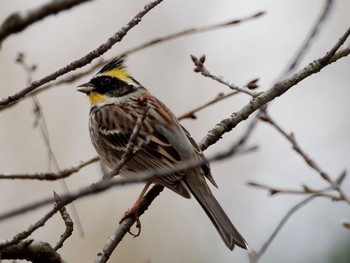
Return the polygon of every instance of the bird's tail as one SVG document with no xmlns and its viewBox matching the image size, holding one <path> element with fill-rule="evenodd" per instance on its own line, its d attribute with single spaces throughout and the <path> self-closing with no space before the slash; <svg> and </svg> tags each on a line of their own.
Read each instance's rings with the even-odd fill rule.
<svg viewBox="0 0 350 263">
<path fill-rule="evenodd" d="M 235 245 L 247 250 L 247 244 L 242 236 L 236 229 L 233 225 L 228 217 L 218 202 L 213 195 L 204 178 L 195 174 L 191 174 L 190 171 L 184 179 L 185 184 L 186 184 L 190 191 L 197 200 L 204 210 L 214 225 L 227 247 L 231 250 L 233 250 Z"/>
</svg>

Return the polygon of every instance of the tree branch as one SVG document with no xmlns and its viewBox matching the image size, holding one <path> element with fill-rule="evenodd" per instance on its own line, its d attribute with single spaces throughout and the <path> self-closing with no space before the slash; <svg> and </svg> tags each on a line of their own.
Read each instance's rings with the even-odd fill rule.
<svg viewBox="0 0 350 263">
<path fill-rule="evenodd" d="M 306 195 L 317 194 L 318 196 L 327 198 L 333 201 L 341 201 L 342 199 L 339 195 L 335 195 L 323 192 L 320 190 L 315 190 L 305 185 L 302 186 L 302 189 L 292 189 L 280 188 L 256 182 L 250 181 L 246 183 L 248 186 L 255 187 L 261 189 L 268 190 L 268 191 L 271 196 L 274 195 L 282 193 L 283 194 L 289 194 Z"/>
<path fill-rule="evenodd" d="M 135 222 L 135 218 L 131 217 L 124 220 L 118 227 L 115 231 L 108 239 L 101 250 L 98 254 L 94 262 L 97 263 L 102 263 L 107 262 L 112 253 L 130 229 Z M 140 207 L 138 211 L 138 215 L 141 216 L 148 208 L 154 200 L 161 192 L 165 188 L 160 185 L 154 185 L 147 193 L 143 198 L 141 202 Z"/>
<path fill-rule="evenodd" d="M 212 25 L 194 28 L 189 28 L 167 35 L 155 38 L 127 50 L 119 54 L 118 56 L 126 56 L 134 53 L 157 44 L 165 42 L 181 37 L 203 32 L 207 32 L 213 30 L 219 29 L 225 27 L 239 24 L 259 17 L 265 14 L 265 13 L 261 11 L 249 16 L 244 17 L 239 19 L 233 19 L 229 21 Z M 57 87 L 59 85 L 70 83 L 75 81 L 89 74 L 103 65 L 110 61 L 112 59 L 100 59 L 97 63 L 93 65 L 89 68 L 83 71 L 67 76 L 64 78 L 57 80 L 52 83 L 45 84 L 43 87 L 33 90 L 30 94 L 37 94 L 47 90 L 53 87 Z M 7 109 L 16 104 L 19 101 L 13 101 L 5 107 L 0 107 L 0 111 L 4 109 Z"/>
<path fill-rule="evenodd" d="M 88 64 L 94 59 L 100 56 L 110 49 L 114 44 L 121 41 L 128 32 L 130 30 L 139 23 L 144 16 L 157 5 L 163 1 L 161 0 L 154 0 L 154 1 L 147 3 L 142 11 L 141 10 L 138 14 L 116 33 L 111 37 L 104 43 L 97 48 L 78 60 L 72 62 L 66 66 L 37 81 L 33 81 L 30 85 L 20 91 L 0 100 L 0 109 L 5 107 L 11 103 L 20 100 L 28 94 L 42 85 L 51 81 L 71 71 L 75 70 Z"/>
<path fill-rule="evenodd" d="M 306 153 L 300 146 L 292 133 L 290 135 L 285 132 L 267 113 L 266 111 L 262 111 L 260 118 L 264 121 L 270 124 L 279 131 L 279 133 L 283 135 L 292 145 L 293 149 L 301 156 L 308 165 L 318 173 L 325 180 L 332 185 L 333 188 L 339 192 L 341 199 L 345 201 L 349 204 L 350 204 L 350 200 L 348 196 L 344 193 L 340 186 L 336 184 L 327 173 L 327 172 L 323 171 L 315 161 L 308 155 Z"/>
<path fill-rule="evenodd" d="M 76 173 L 86 166 L 91 164 L 100 160 L 99 157 L 94 157 L 76 166 L 62 170 L 56 173 L 52 172 L 46 173 L 24 174 L 0 174 L 0 179 L 9 179 L 40 180 L 53 181 L 68 177 L 69 176 L 74 173 Z"/>
<path fill-rule="evenodd" d="M 65 207 L 63 205 L 63 207 L 59 209 L 59 211 L 63 220 L 65 224 L 66 228 L 60 239 L 55 246 L 54 249 L 56 251 L 61 248 L 62 248 L 65 241 L 72 235 L 74 227 L 74 225 L 73 221 L 67 211 Z M 57 193 L 54 192 L 54 196 L 56 203 L 62 201 L 60 197 Z"/>
<path fill-rule="evenodd" d="M 205 59 L 205 55 L 202 55 L 199 59 L 192 55 L 191 54 L 191 58 L 195 65 L 196 66 L 194 70 L 196 72 L 200 72 L 203 76 L 208 77 L 216 81 L 229 87 L 230 89 L 247 94 L 253 97 L 255 97 L 262 93 L 256 93 L 245 87 L 240 87 L 234 84 L 229 82 L 226 80 L 221 76 L 217 76 L 213 75 L 206 69 L 204 65 Z"/>
<path fill-rule="evenodd" d="M 17 260 L 22 259 L 36 263 L 66 263 L 61 257 L 48 243 L 39 241 L 28 240 L 26 241 L 22 241 L 15 245 L 10 246 L 1 250 L 0 259 L 8 259 Z"/>
<path fill-rule="evenodd" d="M 349 28 L 331 50 L 324 56 L 311 63 L 301 70 L 296 73 L 292 76 L 284 80 L 277 83 L 271 88 L 255 97 L 245 106 L 237 112 L 233 113 L 230 117 L 225 119 L 220 122 L 201 140 L 200 144 L 203 150 L 217 141 L 222 138 L 223 134 L 227 133 L 237 126 L 240 122 L 245 120 L 254 112 L 265 105 L 269 102 L 288 91 L 289 89 L 308 77 L 318 72 L 328 65 L 343 57 L 348 55 L 350 52 L 350 47 L 347 47 L 340 51 L 336 51 L 349 35 L 350 33 L 350 28 Z"/>
<path fill-rule="evenodd" d="M 249 251 L 249 258 L 251 263 L 255 263 L 259 261 L 259 260 L 266 251 L 269 246 L 282 228 L 292 216 L 295 213 L 301 208 L 319 196 L 319 193 L 316 193 L 312 195 L 303 200 L 299 203 L 298 203 L 290 209 L 288 211 L 286 214 L 277 225 L 275 229 L 263 245 L 259 251 L 255 251 L 253 250 Z M 346 172 L 344 170 L 336 180 L 336 185 L 341 185 L 344 180 L 346 176 Z M 321 193 L 327 191 L 334 189 L 332 185 L 320 191 Z"/>
<path fill-rule="evenodd" d="M 306 53 L 310 45 L 317 34 L 321 29 L 321 28 L 329 14 L 332 8 L 333 2 L 335 1 L 331 0 L 326 0 L 325 3 L 324 7 L 320 15 L 303 44 L 300 48 L 295 57 L 292 61 L 286 68 L 286 69 L 281 75 L 278 79 L 281 80 L 285 78 L 296 69 L 299 64 Z"/>
<path fill-rule="evenodd" d="M 0 26 L 0 46 L 5 39 L 12 34 L 20 32 L 27 28 L 29 26 L 39 21 L 48 16 L 56 14 L 62 11 L 67 10 L 82 3 L 92 0 L 54 0 L 56 1 L 51 1 L 35 9 L 27 11 L 25 15 L 18 13 L 13 13 L 8 16 Z"/>
</svg>

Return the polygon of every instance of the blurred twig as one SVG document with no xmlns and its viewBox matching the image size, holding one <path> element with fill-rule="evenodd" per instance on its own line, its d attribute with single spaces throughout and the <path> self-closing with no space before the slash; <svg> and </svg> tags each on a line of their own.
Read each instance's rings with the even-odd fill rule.
<svg viewBox="0 0 350 263">
<path fill-rule="evenodd" d="M 20 32 L 25 29 L 30 25 L 42 20 L 44 18 L 51 15 L 56 14 L 60 12 L 71 8 L 80 4 L 92 0 L 56 0 L 54 1 L 50 1 L 37 8 L 32 10 L 27 10 L 24 14 L 24 12 L 18 13 L 20 12 L 13 13 L 8 16 L 0 26 L 0 45 L 9 35 Z"/>
<path fill-rule="evenodd" d="M 32 100 L 34 105 L 34 110 L 33 110 L 35 117 L 34 127 L 39 127 L 41 134 L 48 152 L 49 162 L 49 167 L 54 166 L 56 170 L 60 171 L 61 170 L 58 163 L 57 159 L 52 148 L 49 136 L 49 133 L 46 120 L 41 106 L 39 100 L 36 95 L 31 95 Z M 32 76 L 33 72 L 37 69 L 37 65 L 30 65 L 26 62 L 24 53 L 20 53 L 17 57 L 16 62 L 20 64 L 24 69 L 27 75 L 28 84 L 32 82 Z M 84 236 L 84 232 L 79 215 L 75 206 L 73 202 L 70 206 L 75 220 L 77 224 L 77 228 L 80 235 L 82 237 Z M 70 192 L 69 188 L 65 180 L 60 181 L 62 187 L 66 193 Z"/>
<path fill-rule="evenodd" d="M 249 254 L 249 258 L 251 263 L 257 263 L 266 251 L 269 246 L 282 228 L 287 222 L 295 212 L 296 212 L 301 208 L 319 196 L 319 193 L 315 193 L 294 206 L 290 209 L 288 211 L 286 214 L 277 225 L 275 229 L 263 245 L 259 251 L 250 250 Z M 341 185 L 346 176 L 346 172 L 344 171 L 335 181 L 337 185 Z M 320 193 L 334 189 L 332 185 L 320 191 Z"/>
<path fill-rule="evenodd" d="M 0 179 L 20 179 L 39 180 L 46 180 L 50 181 L 57 180 L 67 177 L 74 173 L 76 173 L 86 166 L 90 165 L 91 164 L 100 160 L 99 157 L 94 157 L 90 159 L 80 163 L 81 164 L 62 170 L 61 170 L 55 173 L 54 172 L 44 173 L 24 174 L 0 174 Z"/>
<path fill-rule="evenodd" d="M 333 188 L 339 192 L 341 199 L 345 201 L 349 204 L 350 204 L 350 200 L 349 198 L 335 181 L 333 181 L 329 175 L 324 171 L 321 168 L 316 162 L 316 161 L 311 158 L 300 146 L 296 140 L 293 134 L 294 133 L 288 134 L 282 129 L 271 117 L 267 112 L 268 111 L 262 111 L 261 115 L 260 113 L 260 118 L 271 125 L 291 143 L 293 148 L 304 160 L 311 168 L 318 172 L 321 177 L 325 180 L 332 185 Z"/>
<path fill-rule="evenodd" d="M 331 194 L 323 192 L 320 190 L 316 190 L 304 185 L 303 184 L 302 189 L 292 189 L 280 188 L 272 186 L 271 186 L 257 182 L 250 181 L 246 183 L 248 184 L 246 185 L 254 187 L 261 189 L 268 190 L 268 191 L 270 195 L 285 194 L 308 195 L 315 194 L 316 194 L 321 197 L 324 197 L 329 199 L 333 201 L 339 201 L 343 199 L 338 195 Z"/>
<path fill-rule="evenodd" d="M 214 104 L 223 100 L 239 93 L 238 91 L 234 91 L 226 94 L 220 93 L 214 98 L 202 105 L 195 108 L 190 111 L 183 114 L 177 117 L 178 121 L 189 118 L 190 119 L 196 119 L 195 113 L 196 113 L 201 110 L 208 107 L 209 106 Z"/>
<path fill-rule="evenodd" d="M 285 78 L 296 69 L 299 64 L 309 48 L 312 42 L 317 35 L 317 33 L 321 30 L 322 26 L 326 20 L 331 10 L 334 1 L 332 0 L 325 0 L 325 3 L 322 11 L 320 15 L 316 21 L 308 36 L 306 38 L 304 42 L 294 57 L 289 65 L 287 66 L 285 71 L 281 73 L 280 78 L 279 76 L 278 80 L 281 80 Z"/>
</svg>

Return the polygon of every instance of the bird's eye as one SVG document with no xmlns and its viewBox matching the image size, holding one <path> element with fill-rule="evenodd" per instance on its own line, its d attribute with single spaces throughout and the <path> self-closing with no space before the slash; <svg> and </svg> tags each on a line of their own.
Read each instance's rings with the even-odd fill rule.
<svg viewBox="0 0 350 263">
<path fill-rule="evenodd" d="M 103 86 L 107 85 L 111 83 L 111 78 L 109 77 L 102 77 L 100 80 L 100 84 Z"/>
</svg>

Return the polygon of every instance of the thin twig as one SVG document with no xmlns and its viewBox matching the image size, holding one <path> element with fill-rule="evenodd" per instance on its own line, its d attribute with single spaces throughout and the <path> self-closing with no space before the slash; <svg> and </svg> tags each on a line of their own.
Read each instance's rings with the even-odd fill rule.
<svg viewBox="0 0 350 263">
<path fill-rule="evenodd" d="M 285 71 L 281 73 L 280 78 L 279 76 L 278 80 L 281 80 L 285 78 L 296 69 L 299 64 L 309 48 L 312 42 L 317 35 L 329 14 L 333 5 L 334 0 L 325 0 L 325 3 L 322 11 L 320 15 L 316 21 L 308 36 L 306 38 L 303 44 L 299 49 L 299 50 L 294 57 L 291 63 L 287 66 Z"/>
<path fill-rule="evenodd" d="M 54 172 L 45 173 L 25 174 L 0 174 L 0 179 L 18 179 L 37 180 L 42 180 L 49 181 L 58 180 L 70 176 L 71 174 L 79 172 L 81 169 L 91 164 L 100 160 L 99 157 L 94 157 L 90 159 L 80 163 L 80 164 L 54 173 Z"/>
<path fill-rule="evenodd" d="M 25 29 L 29 26 L 39 21 L 46 17 L 60 12 L 71 8 L 85 2 L 89 1 L 91 0 L 54 0 L 56 1 L 51 1 L 35 9 L 24 12 L 18 13 L 18 12 L 10 14 L 4 21 L 0 26 L 0 47 L 3 40 L 9 36 L 9 35 L 20 32 Z"/>
<path fill-rule="evenodd" d="M 219 153 L 206 159 L 195 160 L 191 159 L 174 165 L 166 169 L 165 167 L 146 170 L 132 177 L 124 178 L 126 177 L 120 178 L 114 177 L 109 180 L 103 180 L 72 192 L 61 196 L 62 201 L 60 202 L 58 206 L 53 208 L 53 211 L 58 211 L 58 209 L 68 204 L 77 199 L 85 197 L 90 195 L 97 194 L 117 186 L 123 186 L 149 180 L 154 177 L 166 176 L 170 173 L 175 173 L 198 167 L 208 162 L 214 162 L 226 159 L 240 151 L 242 144 L 242 139 L 230 147 L 227 151 Z M 31 212 L 54 201 L 52 198 L 47 198 L 40 201 L 15 209 L 11 211 L 0 214 L 0 221 L 2 221 L 27 212 Z M 245 142 L 251 133 L 252 128 L 248 128 L 249 132 L 243 136 Z M 251 125 L 255 127 L 255 124 Z"/>
<path fill-rule="evenodd" d="M 329 52 L 324 56 L 307 65 L 307 66 L 288 78 L 273 85 L 273 87 L 255 97 L 245 106 L 238 111 L 233 113 L 230 117 L 225 119 L 220 122 L 211 130 L 208 133 L 201 141 L 202 149 L 206 149 L 210 145 L 218 141 L 225 133 L 229 132 L 241 122 L 247 119 L 251 114 L 279 96 L 283 94 L 291 88 L 306 78 L 318 72 L 328 65 L 343 57 L 347 56 L 350 52 L 350 48 L 349 46 L 337 52 L 333 56 L 329 58 Z M 333 52 L 335 47 L 339 48 L 341 43 L 349 36 L 350 32 L 350 28 L 349 28 L 331 50 Z"/>
<path fill-rule="evenodd" d="M 338 195 L 336 195 L 323 192 L 320 190 L 315 190 L 307 186 L 303 185 L 303 189 L 292 189 L 280 188 L 260 183 L 258 182 L 250 181 L 246 183 L 249 186 L 256 187 L 256 188 L 268 190 L 270 195 L 283 194 L 289 194 L 304 195 L 317 194 L 318 196 L 327 198 L 333 201 L 340 201 L 343 199 Z"/>
<path fill-rule="evenodd" d="M 233 19 L 222 23 L 219 23 L 207 26 L 189 28 L 181 31 L 177 32 L 164 36 L 156 38 L 127 50 L 120 54 L 120 56 L 126 56 L 154 45 L 160 43 L 161 43 L 181 37 L 198 33 L 201 33 L 226 27 L 239 24 L 245 22 L 252 20 L 253 20 L 262 16 L 266 13 L 262 11 L 260 11 L 252 15 L 248 15 L 248 16 L 237 19 Z"/>
<path fill-rule="evenodd" d="M 226 80 L 221 76 L 217 76 L 213 75 L 206 69 L 204 65 L 205 59 L 205 55 L 202 55 L 199 59 L 197 58 L 193 55 L 191 55 L 191 58 L 195 65 L 196 66 L 194 70 L 196 72 L 200 72 L 203 76 L 208 77 L 212 79 L 229 87 L 230 89 L 238 91 L 249 95 L 253 97 L 257 96 L 262 93 L 257 93 L 252 91 L 248 88 L 242 87 L 240 87 Z"/>
<path fill-rule="evenodd" d="M 119 54 L 118 56 L 126 56 L 134 53 L 148 47 L 174 39 L 180 37 L 208 31 L 222 28 L 228 26 L 240 24 L 242 22 L 248 21 L 261 16 L 265 13 L 263 12 L 258 12 L 250 16 L 245 17 L 238 19 L 233 19 L 229 21 L 223 23 L 215 24 L 207 26 L 195 28 L 190 28 L 183 30 L 164 36 L 155 38 L 149 41 L 143 43 L 135 47 L 129 49 Z M 42 87 L 32 91 L 31 94 L 37 94 L 43 91 L 45 91 L 53 87 L 56 87 L 63 84 L 71 83 L 89 74 L 103 65 L 109 62 L 112 59 L 100 59 L 99 61 L 87 69 L 82 71 L 65 77 L 55 81 L 51 83 L 46 84 Z M 18 101 L 13 101 L 5 107 L 0 107 L 0 111 L 6 109 L 10 108 L 11 106 L 16 105 Z"/>
<path fill-rule="evenodd" d="M 332 185 L 332 187 L 338 191 L 342 200 L 346 201 L 349 205 L 350 203 L 350 199 L 339 186 L 331 178 L 316 162 L 316 161 L 311 158 L 300 146 L 296 140 L 293 134 L 294 133 L 288 134 L 281 128 L 268 114 L 265 110 L 260 116 L 260 118 L 264 121 L 268 123 L 278 130 L 278 132 L 284 136 L 291 144 L 293 148 L 304 160 L 308 165 L 318 173 L 321 177 Z"/>
<path fill-rule="evenodd" d="M 203 109 L 207 108 L 207 107 L 212 105 L 223 100 L 239 93 L 238 91 L 234 91 L 227 94 L 225 94 L 221 93 L 213 99 L 212 99 L 204 104 L 195 108 L 190 111 L 179 116 L 177 118 L 179 121 L 185 119 L 189 118 L 190 119 L 196 119 L 195 113 L 196 113 Z"/>
<path fill-rule="evenodd" d="M 305 205 L 313 200 L 319 196 L 319 193 L 315 193 L 302 201 L 298 203 L 290 209 L 288 211 L 286 214 L 277 225 L 273 232 L 272 233 L 263 245 L 260 250 L 256 252 L 257 251 L 251 250 L 249 253 L 249 258 L 251 263 L 255 263 L 259 261 L 259 260 L 266 251 L 269 246 L 283 227 L 292 216 L 292 215 Z M 337 185 L 341 185 L 346 176 L 346 172 L 345 171 L 335 180 Z M 320 190 L 321 193 L 327 191 L 334 189 L 331 185 L 330 187 Z"/>
<path fill-rule="evenodd" d="M 123 27 L 116 33 L 111 37 L 104 43 L 97 48 L 87 54 L 83 57 L 52 73 L 43 78 L 33 82 L 28 86 L 20 91 L 0 100 L 0 108 L 3 108 L 13 102 L 21 99 L 29 93 L 36 89 L 42 85 L 51 81 L 67 73 L 82 67 L 90 63 L 94 59 L 100 56 L 110 49 L 113 45 L 122 40 L 127 33 L 129 31 L 140 22 L 143 17 L 151 10 L 160 3 L 163 1 L 161 0 L 154 0 L 154 1 L 147 3 L 142 11 L 141 11 L 136 15 Z"/>
<path fill-rule="evenodd" d="M 25 230 L 17 234 L 12 238 L 8 240 L 0 240 L 0 251 L 4 248 L 8 247 L 15 244 L 28 237 L 35 231 L 39 228 L 44 226 L 45 224 L 54 214 L 65 206 L 65 205 L 60 204 L 63 202 L 57 202 L 52 210 L 51 209 L 48 213 L 35 223 L 31 225 Z M 51 203 L 55 200 L 51 198 L 50 197 L 51 202 L 49 203 Z M 67 193 L 68 196 L 71 193 Z"/>
<path fill-rule="evenodd" d="M 59 209 L 59 211 L 64 222 L 66 227 L 64 232 L 61 236 L 60 239 L 56 245 L 55 244 L 54 250 L 56 251 L 61 248 L 62 248 L 65 241 L 72 235 L 74 227 L 74 224 L 65 207 L 63 205 L 63 207 Z M 62 200 L 58 194 L 54 192 L 54 196 L 56 203 L 59 202 L 63 201 Z"/>
</svg>

